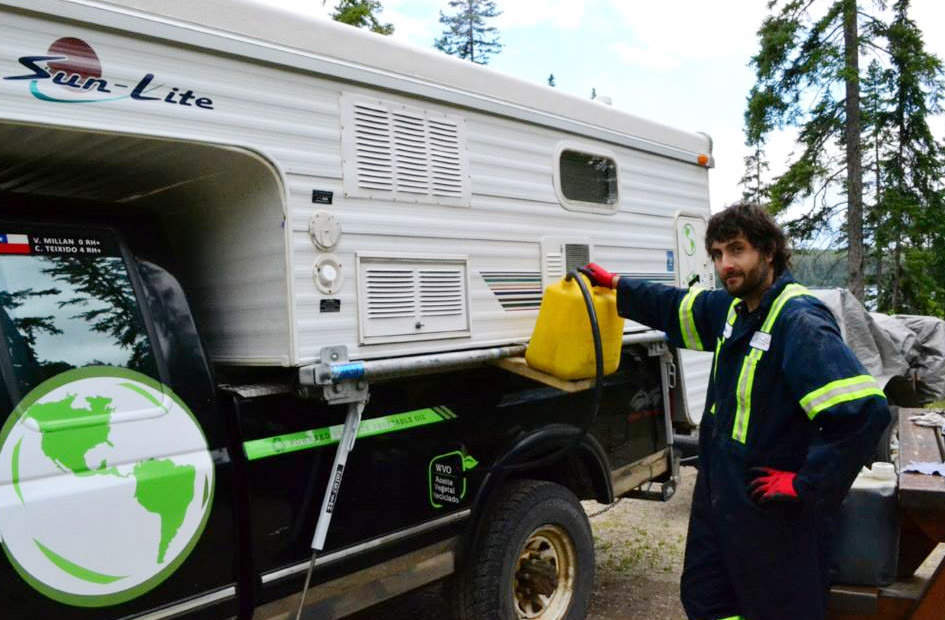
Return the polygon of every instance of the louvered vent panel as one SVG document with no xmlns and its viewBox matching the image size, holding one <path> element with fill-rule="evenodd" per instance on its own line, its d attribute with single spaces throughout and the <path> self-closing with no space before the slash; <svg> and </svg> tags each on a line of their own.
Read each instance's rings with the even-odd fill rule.
<svg viewBox="0 0 945 620">
<path fill-rule="evenodd" d="M 393 113 L 394 148 L 396 167 L 396 191 L 415 194 L 429 194 L 429 179 L 427 143 L 425 127 L 426 123 L 422 115 L 411 115 L 404 113 Z"/>
<path fill-rule="evenodd" d="M 463 177 L 464 173 L 460 151 L 459 129 L 457 124 L 452 122 L 431 120 L 429 124 L 430 148 L 431 154 L 433 190 L 437 195 L 446 196 L 462 197 L 464 189 Z"/>
<path fill-rule="evenodd" d="M 394 171 L 392 155 L 393 147 L 391 135 L 389 114 L 386 109 L 357 104 L 354 108 L 354 122 L 355 128 L 357 184 L 360 188 L 372 190 L 394 191 Z"/>
<path fill-rule="evenodd" d="M 546 276 L 553 278 L 559 278 L 564 276 L 564 256 L 559 252 L 554 252 L 546 254 L 545 270 Z"/>
<path fill-rule="evenodd" d="M 540 242 L 541 254 L 542 287 L 545 288 L 559 281 L 569 272 L 574 269 L 590 262 L 590 243 L 586 238 L 580 237 L 565 238 L 559 237 L 543 237 Z"/>
<path fill-rule="evenodd" d="M 589 246 L 582 244 L 565 244 L 565 272 L 569 272 L 572 270 L 585 265 L 590 262 Z"/>
<path fill-rule="evenodd" d="M 467 272 L 467 259 L 454 257 L 404 258 L 358 255 L 358 305 L 359 329 L 362 344 L 375 344 L 416 339 L 452 338 L 469 335 Z"/>
<path fill-rule="evenodd" d="M 416 296 L 415 277 L 413 271 L 408 269 L 384 269 L 373 268 L 365 270 L 365 283 L 367 310 L 368 318 L 408 318 L 415 316 L 415 304 Z"/>
<path fill-rule="evenodd" d="M 425 317 L 434 316 L 458 316 L 464 312 L 465 300 L 462 272 L 458 270 L 442 271 L 422 270 L 419 272 L 420 278 L 420 314 Z"/>
<path fill-rule="evenodd" d="M 386 198 L 395 200 L 424 201 L 454 205 L 468 205 L 470 198 L 468 163 L 462 119 L 383 101 L 362 99 L 349 95 L 342 95 L 344 179 L 345 190 L 348 195 Z"/>
</svg>

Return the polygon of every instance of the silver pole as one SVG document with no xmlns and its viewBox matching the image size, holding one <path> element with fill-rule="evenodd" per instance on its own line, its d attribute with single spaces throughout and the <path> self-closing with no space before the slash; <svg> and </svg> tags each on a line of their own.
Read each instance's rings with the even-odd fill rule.
<svg viewBox="0 0 945 620">
<path fill-rule="evenodd" d="M 336 452 L 327 487 L 325 491 L 311 546 L 313 551 L 307 572 L 305 582 L 299 599 L 299 603 L 295 619 L 300 620 L 305 600 L 318 554 L 323 550 L 328 530 L 340 489 L 343 475 L 348 456 L 353 448 L 363 411 L 366 403 L 362 401 L 349 403 L 348 410 L 342 434 Z"/>
<path fill-rule="evenodd" d="M 524 355 L 527 347 L 523 344 L 475 350 L 431 354 L 388 359 L 333 363 L 323 359 L 321 363 L 299 368 L 299 377 L 301 385 L 328 385 L 347 380 L 379 381 L 402 377 L 436 373 L 480 366 L 493 360 Z M 652 342 L 665 342 L 667 336 L 662 332 L 655 329 L 623 335 L 622 344 L 644 344 Z"/>
</svg>

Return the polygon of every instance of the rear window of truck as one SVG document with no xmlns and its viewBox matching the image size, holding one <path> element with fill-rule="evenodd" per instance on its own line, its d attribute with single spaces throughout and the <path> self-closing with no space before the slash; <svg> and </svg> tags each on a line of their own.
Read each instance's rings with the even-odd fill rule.
<svg viewBox="0 0 945 620">
<path fill-rule="evenodd" d="M 106 231 L 83 232 L 72 229 L 41 229 L 4 225 L 0 229 L 0 323 L 20 398 L 44 380 L 74 368 L 105 365 L 128 368 L 158 379 L 156 366 L 129 274 L 114 236 Z"/>
</svg>

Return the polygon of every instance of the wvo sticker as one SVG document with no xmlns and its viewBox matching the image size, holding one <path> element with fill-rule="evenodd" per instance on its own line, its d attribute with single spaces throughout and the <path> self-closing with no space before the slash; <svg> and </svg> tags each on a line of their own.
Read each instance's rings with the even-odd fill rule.
<svg viewBox="0 0 945 620">
<path fill-rule="evenodd" d="M 458 505 L 466 495 L 467 487 L 465 472 L 475 468 L 478 464 L 476 459 L 459 451 L 453 451 L 436 457 L 430 461 L 428 472 L 430 500 L 432 507 L 439 509 L 447 505 Z"/>
<path fill-rule="evenodd" d="M 137 597 L 159 585 L 181 565 L 198 541 L 210 514 L 214 485 L 214 467 L 203 432 L 184 403 L 169 388 L 138 372 L 100 365 L 67 371 L 38 385 L 17 406 L 0 432 L 0 530 L 5 554 L 24 580 L 48 597 L 67 604 L 86 607 L 114 605 Z"/>
</svg>

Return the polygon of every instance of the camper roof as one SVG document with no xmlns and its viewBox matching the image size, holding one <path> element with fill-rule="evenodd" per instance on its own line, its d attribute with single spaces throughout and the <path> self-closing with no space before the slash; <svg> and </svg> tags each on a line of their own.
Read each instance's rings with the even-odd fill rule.
<svg viewBox="0 0 945 620">
<path fill-rule="evenodd" d="M 84 21 L 97 12 L 94 22 L 102 25 L 246 57 L 439 100 L 554 127 L 695 163 L 700 153 L 710 155 L 711 141 L 705 134 L 682 131 L 649 121 L 597 102 L 564 93 L 437 52 L 324 19 L 297 14 L 249 0 L 111 0 L 103 3 L 90 0 L 0 0 L 1 3 Z"/>
</svg>

